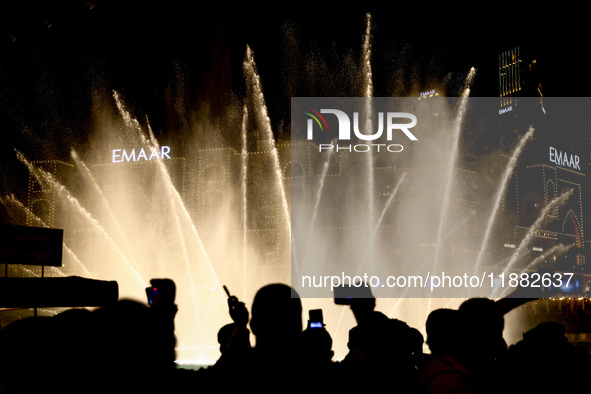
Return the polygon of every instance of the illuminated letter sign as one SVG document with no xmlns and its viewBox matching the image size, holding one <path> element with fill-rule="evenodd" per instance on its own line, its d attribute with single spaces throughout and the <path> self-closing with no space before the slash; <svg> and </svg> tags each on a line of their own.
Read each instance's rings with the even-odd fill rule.
<svg viewBox="0 0 591 394">
<path fill-rule="evenodd" d="M 565 152 L 555 149 L 557 148 L 549 147 L 549 161 L 557 165 L 564 167 L 581 170 L 579 163 L 580 161 L 579 156 L 573 154 L 569 154 Z"/>
<path fill-rule="evenodd" d="M 421 92 L 421 97 L 427 97 L 435 94 L 435 89 L 432 90 L 424 92 Z"/>
<path fill-rule="evenodd" d="M 129 162 L 146 161 L 157 160 L 166 158 L 170 159 L 169 152 L 170 154 L 170 146 L 162 146 L 159 151 L 154 148 L 151 151 L 149 157 L 146 151 L 142 148 L 136 152 L 135 148 L 130 151 L 123 149 L 114 149 L 112 152 L 112 162 L 115 163 Z"/>
</svg>

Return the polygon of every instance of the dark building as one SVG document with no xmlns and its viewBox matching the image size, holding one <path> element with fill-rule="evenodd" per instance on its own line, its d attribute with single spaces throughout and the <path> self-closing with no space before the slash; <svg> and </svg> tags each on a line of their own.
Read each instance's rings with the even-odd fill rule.
<svg viewBox="0 0 591 394">
<path fill-rule="evenodd" d="M 512 149 L 530 127 L 534 127 L 534 134 L 521 155 L 508 189 L 504 206 L 505 222 L 513 230 L 505 234 L 504 247 L 512 249 L 519 245 L 529 233 L 534 232 L 528 247 L 529 260 L 542 259 L 532 270 L 542 267 L 557 271 L 585 273 L 586 254 L 589 244 L 584 233 L 586 210 L 587 157 L 589 149 L 589 118 L 586 113 L 587 98 L 544 98 L 542 91 L 543 76 L 539 71 L 539 63 L 533 54 L 526 54 L 518 45 L 500 53 L 498 73 L 499 87 L 499 121 L 504 160 L 508 161 Z M 573 246 L 565 252 L 548 253 L 559 244 Z M 565 194 L 570 191 L 571 195 L 567 199 Z"/>
<path fill-rule="evenodd" d="M 499 54 L 499 96 L 504 100 L 501 100 L 501 106 L 511 105 L 515 98 L 520 97 L 542 97 L 542 86 L 538 71 L 537 62 L 536 58 L 523 52 L 518 45 Z"/>
</svg>

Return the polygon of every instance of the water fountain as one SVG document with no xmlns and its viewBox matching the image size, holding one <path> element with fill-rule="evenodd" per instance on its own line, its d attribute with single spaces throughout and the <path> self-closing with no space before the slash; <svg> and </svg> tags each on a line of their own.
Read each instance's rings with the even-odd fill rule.
<svg viewBox="0 0 591 394">
<path fill-rule="evenodd" d="M 501 261 L 506 256 L 488 255 L 508 183 L 512 180 L 518 159 L 534 130 L 520 137 L 510 161 L 490 169 L 492 154 L 483 155 L 468 163 L 463 142 L 469 110 L 481 105 L 467 100 L 475 70 L 467 70 L 461 98 L 404 99 L 400 105 L 412 105 L 418 116 L 437 120 L 416 145 L 409 146 L 404 155 L 391 154 L 386 158 L 371 151 L 364 155 L 328 152 L 322 156 L 312 155 L 314 144 L 297 138 L 279 140 L 275 136 L 252 49 L 247 46 L 243 66 L 247 96 L 219 122 L 199 118 L 192 139 L 166 144 L 155 137 L 148 119 L 137 119 L 126 109 L 125 98 L 115 91 L 110 100 L 95 107 L 97 120 L 84 154 L 72 151 L 71 164 L 17 155 L 30 173 L 30 192 L 26 203 L 5 195 L 0 202 L 10 210 L 24 214 L 29 225 L 65 228 L 64 268 L 51 270 L 47 275 L 74 275 L 119 281 L 121 296 L 144 300 L 144 289 L 151 278 L 168 277 L 177 282 L 179 311 L 176 321 L 179 361 L 201 364 L 213 362 L 217 356 L 216 330 L 229 321 L 223 284 L 248 304 L 259 287 L 270 282 L 289 282 L 311 266 L 321 270 L 346 260 L 352 263 L 337 266 L 353 274 L 369 270 L 386 276 L 396 268 L 401 274 L 429 268 L 434 272 L 453 267 L 472 274 Z M 379 309 L 422 330 L 428 311 L 438 307 L 457 305 L 461 300 L 426 296 L 413 298 L 401 293 L 394 298 L 376 288 Z M 333 335 L 337 359 L 344 356 L 347 328 L 353 326 L 352 315 L 324 296 L 304 299 L 304 309 L 323 308 L 328 329 Z M 374 130 L 375 107 L 371 58 L 371 19 L 368 15 L 359 70 L 363 96 L 362 123 L 369 130 Z M 520 263 L 521 246 L 504 266 L 505 270 L 532 268 Z M 539 221 L 569 196 L 564 195 L 548 204 Z M 477 180 L 483 174 L 503 173 L 484 182 Z"/>
</svg>

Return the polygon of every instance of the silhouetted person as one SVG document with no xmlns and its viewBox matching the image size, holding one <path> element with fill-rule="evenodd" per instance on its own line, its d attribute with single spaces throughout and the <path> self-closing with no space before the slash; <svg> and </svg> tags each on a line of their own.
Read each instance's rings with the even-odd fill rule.
<svg viewBox="0 0 591 394">
<path fill-rule="evenodd" d="M 493 392 L 498 388 L 494 385 L 499 382 L 498 375 L 499 364 L 507 349 L 506 343 L 503 337 L 504 318 L 499 306 L 492 300 L 485 298 L 475 298 L 464 301 L 459 308 L 461 320 L 463 337 L 461 339 L 460 355 L 458 356 L 461 362 L 465 364 L 470 371 L 473 379 L 476 392 Z"/>
<path fill-rule="evenodd" d="M 93 326 L 92 314 L 89 310 L 83 309 L 70 309 L 60 313 L 52 318 L 54 325 L 54 332 L 53 339 L 59 348 L 57 352 L 54 353 L 52 362 L 59 366 L 59 371 L 51 379 L 62 379 L 64 384 L 61 392 L 80 393 L 91 392 L 94 388 L 97 380 L 91 365 L 90 357 L 94 355 L 90 349 L 90 345 L 95 339 L 92 328 Z"/>
<path fill-rule="evenodd" d="M 411 357 L 412 363 L 417 371 L 417 372 L 421 370 L 426 360 L 423 353 L 424 337 L 418 329 L 409 326 L 409 338 Z"/>
<path fill-rule="evenodd" d="M 426 322 L 427 343 L 431 353 L 421 371 L 420 380 L 420 392 L 427 394 L 464 393 L 468 394 L 474 392 L 471 375 L 466 365 L 461 362 L 464 336 L 461 316 L 459 311 L 443 308 L 432 311 L 429 315 Z"/>
<path fill-rule="evenodd" d="M 252 304 L 250 326 L 256 340 L 255 349 L 269 356 L 276 354 L 281 355 L 292 353 L 302 330 L 302 307 L 300 298 L 295 290 L 285 284 L 270 284 L 261 288 L 255 296 Z"/>
<path fill-rule="evenodd" d="M 2 393 L 38 393 L 50 390 L 59 391 L 62 387 L 61 381 L 49 380 L 53 374 L 57 372 L 56 366 L 53 362 L 53 357 L 57 348 L 52 335 L 55 331 L 53 319 L 49 317 L 29 317 L 12 323 L 6 326 L 0 335 L 0 388 Z"/>
<path fill-rule="evenodd" d="M 171 279 L 166 278 L 162 279 L 150 279 L 151 286 L 146 289 L 148 300 L 153 321 L 151 329 L 154 340 L 157 346 L 154 356 L 159 362 L 161 367 L 165 369 L 171 370 L 175 368 L 176 353 L 175 318 L 178 311 L 178 307 L 175 303 L 176 293 L 176 284 Z"/>
<path fill-rule="evenodd" d="M 355 317 L 357 324 L 361 324 L 374 316 L 376 302 L 375 298 L 371 297 L 372 298 L 363 298 L 353 299 L 351 302 L 350 307 Z"/>
<path fill-rule="evenodd" d="M 251 349 L 250 341 L 249 337 L 250 333 L 246 327 L 242 327 L 235 323 L 229 323 L 221 327 L 217 336 L 220 352 L 220 356 L 214 365 L 221 366 L 224 364 L 234 364 L 244 362 L 243 358 L 247 358 Z"/>
<path fill-rule="evenodd" d="M 381 314 L 381 312 L 375 312 L 376 302 L 375 298 L 372 293 L 371 288 L 366 283 L 361 284 L 359 283 L 354 286 L 343 286 L 339 289 L 335 289 L 335 293 L 336 295 L 338 290 L 343 289 L 343 296 L 349 300 L 344 302 L 349 304 L 358 325 L 375 317 L 375 314 Z"/>
<path fill-rule="evenodd" d="M 323 311 L 320 309 L 309 310 L 309 318 L 306 329 L 299 336 L 297 344 L 297 354 L 299 359 L 298 363 L 307 365 L 307 370 L 314 369 L 321 369 L 331 365 L 334 354 L 332 347 L 333 342 L 331 336 L 327 330 L 324 322 Z"/>
<path fill-rule="evenodd" d="M 227 353 L 228 346 L 230 342 L 235 325 L 235 323 L 228 323 L 221 327 L 218 332 L 217 337 L 220 352 L 222 357 Z"/>
<path fill-rule="evenodd" d="M 565 335 L 565 326 L 559 323 L 547 322 L 539 325 L 524 334 L 522 340 L 508 349 L 503 372 L 504 391 L 510 393 L 521 393 L 525 392 L 540 393 L 587 393 L 591 392 L 591 356 L 584 349 L 576 347 L 569 343 Z"/>
<path fill-rule="evenodd" d="M 342 378 L 338 374 L 338 364 L 332 361 L 334 354 L 332 347 L 333 342 L 330 334 L 324 326 L 320 327 L 312 327 L 309 323 L 308 326 L 301 334 L 297 346 L 297 355 L 295 371 L 300 374 L 301 378 L 312 383 L 309 388 L 320 392 L 330 392 L 335 390 L 337 381 Z"/>
<path fill-rule="evenodd" d="M 129 300 L 122 300 L 113 305 L 107 306 L 94 311 L 94 332 L 97 338 L 93 344 L 95 355 L 93 368 L 98 374 L 98 392 L 106 392 L 125 393 L 158 390 L 167 386 L 170 372 L 169 352 L 167 348 L 170 344 L 168 335 L 162 336 L 162 324 L 159 316 L 145 304 Z"/>
<path fill-rule="evenodd" d="M 298 341 L 297 351 L 300 362 L 308 364 L 309 366 L 321 368 L 330 364 L 334 355 L 334 351 L 332 349 L 333 340 L 330 334 L 324 327 L 320 328 L 313 328 L 309 327 L 302 332 Z"/>
<path fill-rule="evenodd" d="M 432 311 L 429 315 L 426 322 L 427 343 L 432 357 L 440 357 L 454 348 L 457 344 L 457 337 L 460 329 L 459 312 L 452 309 L 443 308 Z"/>
<path fill-rule="evenodd" d="M 95 348 L 92 344 L 96 339 L 93 329 L 94 324 L 91 311 L 83 309 L 71 309 L 60 313 L 53 317 L 32 317 L 10 323 L 0 335 L 0 393 L 37 393 L 41 392 L 84 393 L 96 392 L 95 388 L 100 377 L 94 368 Z"/>
<path fill-rule="evenodd" d="M 494 301 L 484 298 L 473 298 L 463 302 L 456 313 L 447 311 L 441 312 L 432 317 L 430 324 L 431 332 L 435 322 L 437 328 L 435 338 L 426 338 L 430 346 L 435 346 L 436 355 L 443 352 L 443 356 L 435 357 L 425 368 L 422 375 L 421 386 L 423 391 L 429 393 L 483 393 L 496 392 L 501 389 L 500 384 L 500 359 L 506 351 L 506 344 L 502 336 L 504 325 L 504 318 L 499 306 Z M 441 314 L 448 318 L 449 324 L 443 321 Z"/>
<path fill-rule="evenodd" d="M 302 329 L 302 308 L 301 301 L 297 292 L 287 285 L 278 283 L 264 286 L 256 293 L 251 309 L 250 327 L 255 339 L 255 346 L 250 349 L 244 357 L 232 358 L 225 362 L 208 369 L 204 379 L 208 389 L 219 389 L 223 391 L 244 390 L 249 387 L 257 391 L 268 392 L 294 388 L 294 382 L 301 382 L 301 377 L 298 371 L 296 348 Z M 196 384 L 200 384 L 198 379 Z"/>
<path fill-rule="evenodd" d="M 413 329 L 404 322 L 396 319 L 390 319 L 380 312 L 374 311 L 362 318 L 361 323 L 349 330 L 348 353 L 341 365 L 343 380 L 343 389 L 355 391 L 379 390 L 386 386 L 394 387 L 400 392 L 409 393 L 414 392 L 418 384 L 418 373 L 414 365 L 413 352 L 415 348 L 414 343 L 415 339 Z"/>
<path fill-rule="evenodd" d="M 221 355 L 215 365 L 219 366 L 226 364 L 244 363 L 243 359 L 249 355 L 251 349 L 250 338 L 250 332 L 247 327 L 249 320 L 249 313 L 244 303 L 239 301 L 237 297 L 230 294 L 226 286 L 223 287 L 228 295 L 228 306 L 230 316 L 234 322 L 225 325 L 218 331 L 218 342 L 220 345 L 220 351 Z"/>
</svg>

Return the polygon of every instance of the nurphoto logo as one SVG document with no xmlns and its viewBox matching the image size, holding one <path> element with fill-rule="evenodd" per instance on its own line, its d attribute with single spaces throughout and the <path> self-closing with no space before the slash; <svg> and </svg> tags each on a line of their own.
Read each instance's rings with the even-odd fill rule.
<svg viewBox="0 0 591 394">
<path fill-rule="evenodd" d="M 352 136 L 351 129 L 356 138 L 363 141 L 375 141 L 383 137 L 385 128 L 385 136 L 387 141 L 392 141 L 395 136 L 401 132 L 411 141 L 418 141 L 416 137 L 409 129 L 417 125 L 417 119 L 415 115 L 405 112 L 378 112 L 377 117 L 377 131 L 367 130 L 370 133 L 365 133 L 361 131 L 359 118 L 359 112 L 353 112 L 353 123 L 351 128 L 351 120 L 348 114 L 341 110 L 332 108 L 334 109 L 307 110 L 304 114 L 310 117 L 307 121 L 307 140 L 314 140 L 314 129 L 324 132 L 328 132 L 328 127 L 326 119 L 321 114 L 330 114 L 335 116 L 338 123 L 338 141 L 350 141 Z M 343 146 L 336 143 L 326 144 L 328 143 L 319 144 L 319 152 L 326 150 L 334 150 L 339 151 L 343 150 L 359 152 L 367 152 L 373 149 L 379 152 L 383 150 L 390 152 L 401 152 L 404 147 L 400 144 L 392 144 L 380 143 L 348 145 Z"/>
</svg>

